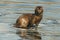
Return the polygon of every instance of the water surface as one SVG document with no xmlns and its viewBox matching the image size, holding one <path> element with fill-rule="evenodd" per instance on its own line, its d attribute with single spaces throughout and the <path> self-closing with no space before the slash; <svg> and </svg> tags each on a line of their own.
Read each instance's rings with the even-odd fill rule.
<svg viewBox="0 0 60 40">
<path fill-rule="evenodd" d="M 0 40 L 9 40 L 10 39 L 10 40 L 24 40 L 20 37 L 16 33 L 18 29 L 13 27 L 12 26 L 15 22 L 17 18 L 22 14 L 17 14 L 17 13 L 34 13 L 34 10 L 36 6 L 43 6 L 43 9 L 44 9 L 43 18 L 39 26 L 38 31 L 39 33 L 41 32 L 41 37 L 42 37 L 42 40 L 47 40 L 47 39 L 50 40 L 51 39 L 51 36 L 49 36 L 49 35 L 54 35 L 52 37 L 53 40 L 59 40 L 60 39 L 60 36 L 59 35 L 60 35 L 60 0 L 18 0 L 16 1 L 16 0 L 2 0 L 0 1 Z M 58 35 L 57 37 L 56 35 Z M 45 32 L 47 32 L 45 33 Z M 55 33 L 55 34 L 54 33 Z M 48 35 L 47 34 L 48 34 Z M 44 36 L 45 35 L 45 36 Z M 47 36 L 46 36 L 47 35 Z"/>
</svg>

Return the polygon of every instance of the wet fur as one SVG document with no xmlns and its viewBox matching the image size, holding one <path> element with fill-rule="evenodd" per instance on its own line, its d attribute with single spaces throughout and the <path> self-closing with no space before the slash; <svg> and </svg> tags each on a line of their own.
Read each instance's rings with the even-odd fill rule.
<svg viewBox="0 0 60 40">
<path fill-rule="evenodd" d="M 19 17 L 16 21 L 16 23 L 14 27 L 21 28 L 25 28 L 32 27 L 35 23 L 35 27 L 36 25 L 37 27 L 40 22 L 43 16 L 43 9 L 42 6 L 37 6 L 35 10 L 35 13 L 33 14 L 25 14 Z M 40 10 L 42 10 L 39 14 L 37 10 L 39 9 Z M 22 21 L 22 19 L 23 19 L 23 20 Z M 23 24 L 22 25 L 22 23 L 23 23 Z M 42 9 L 41 9 L 41 8 L 42 8 Z"/>
</svg>

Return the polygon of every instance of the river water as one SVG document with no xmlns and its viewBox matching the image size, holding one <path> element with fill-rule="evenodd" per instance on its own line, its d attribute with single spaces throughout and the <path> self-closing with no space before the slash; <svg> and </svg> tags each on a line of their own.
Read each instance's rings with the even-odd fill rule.
<svg viewBox="0 0 60 40">
<path fill-rule="evenodd" d="M 12 28 L 13 24 L 17 21 L 16 20 L 21 14 L 18 13 L 34 13 L 34 10 L 36 6 L 43 6 L 44 11 L 43 14 L 43 18 L 41 22 L 38 27 L 38 32 L 41 34 L 42 40 L 60 40 L 60 35 L 59 37 L 60 33 L 60 0 L 1 0 L 0 3 L 0 40 L 30 40 L 28 39 L 23 39 L 16 34 L 16 33 L 18 29 L 13 27 Z M 32 40 L 36 40 L 34 39 L 29 39 Z"/>
</svg>

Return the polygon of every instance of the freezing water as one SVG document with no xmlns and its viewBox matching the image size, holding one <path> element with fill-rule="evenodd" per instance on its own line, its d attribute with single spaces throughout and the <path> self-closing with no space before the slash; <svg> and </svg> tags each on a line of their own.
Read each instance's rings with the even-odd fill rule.
<svg viewBox="0 0 60 40">
<path fill-rule="evenodd" d="M 11 26 L 15 23 L 16 19 L 22 14 L 17 14 L 20 13 L 34 13 L 34 10 L 36 6 L 43 6 L 44 11 L 43 16 L 43 18 L 40 24 L 39 23 L 38 32 L 41 33 L 42 40 L 58 40 L 60 39 L 60 35 L 59 37 L 60 33 L 60 0 L 16 0 L 18 1 L 14 0 L 1 0 L 0 5 L 0 40 L 10 40 L 8 39 L 13 40 L 24 40 L 16 34 L 16 33 L 18 29 Z M 47 36 L 46 37 L 46 35 L 47 35 Z M 50 35 L 50 36 L 49 37 L 49 35 Z M 52 35 L 54 36 L 51 36 Z M 53 39 L 51 39 L 51 38 L 52 38 Z M 27 39 L 26 38 L 26 40 L 27 40 Z"/>
</svg>

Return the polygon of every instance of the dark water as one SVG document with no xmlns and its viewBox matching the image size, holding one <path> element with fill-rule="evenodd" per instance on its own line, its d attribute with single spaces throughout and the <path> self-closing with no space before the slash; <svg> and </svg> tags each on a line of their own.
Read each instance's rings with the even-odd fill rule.
<svg viewBox="0 0 60 40">
<path fill-rule="evenodd" d="M 42 37 L 42 40 L 60 40 L 60 36 L 59 36 L 60 35 L 60 0 L 18 0 L 16 1 L 16 0 L 2 0 L 0 1 L 0 40 L 39 40 L 37 39 L 38 37 L 36 37 L 36 39 L 35 39 L 35 36 L 34 35 L 32 36 L 29 35 L 27 39 L 23 39 L 19 36 L 19 34 L 16 34 L 16 33 L 18 29 L 17 28 L 12 27 L 16 20 L 21 14 L 18 14 L 18 13 L 34 13 L 34 10 L 36 6 L 43 6 L 43 9 L 44 9 L 43 18 L 40 24 L 39 24 L 39 26 L 38 26 L 38 31 L 37 32 L 40 33 L 38 35 L 40 35 L 39 37 L 41 36 Z M 30 39 L 28 39 L 29 37 Z M 31 33 L 34 34 L 34 33 Z M 33 37 L 33 39 L 32 38 Z M 41 35 L 40 34 L 41 34 Z M 40 39 L 39 39 L 40 40 Z"/>
</svg>

